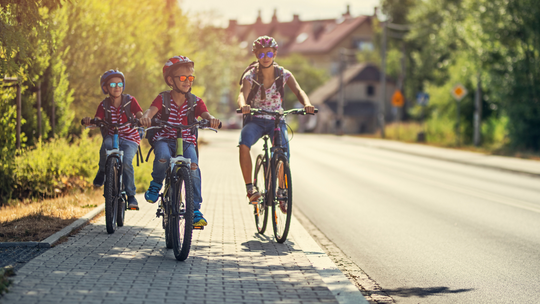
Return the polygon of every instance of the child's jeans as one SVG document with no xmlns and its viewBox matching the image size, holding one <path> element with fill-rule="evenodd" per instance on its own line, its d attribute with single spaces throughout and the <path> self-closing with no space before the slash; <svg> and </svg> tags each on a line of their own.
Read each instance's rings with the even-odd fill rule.
<svg viewBox="0 0 540 304">
<path fill-rule="evenodd" d="M 176 139 L 159 139 L 154 144 L 154 148 L 155 160 L 154 158 L 152 177 L 154 182 L 162 184 L 166 176 L 166 172 L 169 165 L 169 161 L 171 157 L 176 156 Z M 199 210 L 202 202 L 201 189 L 201 178 L 200 169 L 198 166 L 198 160 L 194 144 L 183 141 L 184 152 L 183 157 L 191 159 L 191 163 L 197 164 L 197 169 L 191 171 L 194 199 L 194 209 Z"/>
</svg>

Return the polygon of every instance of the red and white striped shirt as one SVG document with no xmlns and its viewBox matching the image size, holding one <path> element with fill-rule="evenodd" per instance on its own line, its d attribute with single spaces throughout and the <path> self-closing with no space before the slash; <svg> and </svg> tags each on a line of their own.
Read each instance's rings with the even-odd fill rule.
<svg viewBox="0 0 540 304">
<path fill-rule="evenodd" d="M 184 125 L 188 125 L 187 112 L 187 106 L 188 108 L 187 100 L 179 107 L 174 101 L 171 94 L 170 109 L 171 110 L 168 121 L 170 123 L 176 124 L 180 123 Z M 153 139 L 154 141 L 161 138 L 176 139 L 177 137 L 177 130 L 166 126 L 156 134 Z M 196 103 L 194 115 L 196 118 L 200 117 L 203 112 L 209 112 L 203 100 L 196 96 Z M 163 105 L 162 96 L 160 93 L 151 104 L 151 106 L 157 107 L 158 111 L 156 118 L 161 119 L 161 114 Z M 182 132 L 183 140 L 196 145 L 196 138 L 195 134 L 191 134 L 191 130 L 185 128 Z"/>
<path fill-rule="evenodd" d="M 139 134 L 137 130 L 132 128 L 128 124 L 119 128 L 119 138 L 131 141 L 140 144 L 140 138 Z M 128 120 L 127 116 L 122 106 L 117 108 L 111 104 L 110 108 L 111 116 L 111 123 L 119 124 L 127 122 Z M 130 109 L 134 117 L 138 112 L 142 112 L 142 109 L 139 104 L 137 100 L 133 97 L 131 97 Z M 99 105 L 97 110 L 95 116 L 103 120 L 105 119 L 105 110 L 103 100 Z M 113 135 L 115 133 L 111 127 L 109 130 L 109 135 Z"/>
</svg>

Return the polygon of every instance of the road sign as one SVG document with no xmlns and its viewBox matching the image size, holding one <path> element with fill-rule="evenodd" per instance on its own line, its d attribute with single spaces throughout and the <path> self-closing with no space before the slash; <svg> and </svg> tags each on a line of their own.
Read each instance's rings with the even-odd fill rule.
<svg viewBox="0 0 540 304">
<path fill-rule="evenodd" d="M 421 105 L 422 106 L 427 106 L 427 105 L 429 101 L 429 95 L 428 93 L 420 92 L 417 95 L 417 104 Z"/>
<path fill-rule="evenodd" d="M 466 96 L 468 92 L 467 90 L 462 84 L 458 83 L 452 88 L 451 93 L 454 98 L 459 102 L 460 101 Z"/>
<path fill-rule="evenodd" d="M 393 95 L 392 98 L 392 105 L 396 107 L 402 107 L 404 104 L 404 98 L 402 94 L 399 90 L 396 90 Z"/>
</svg>

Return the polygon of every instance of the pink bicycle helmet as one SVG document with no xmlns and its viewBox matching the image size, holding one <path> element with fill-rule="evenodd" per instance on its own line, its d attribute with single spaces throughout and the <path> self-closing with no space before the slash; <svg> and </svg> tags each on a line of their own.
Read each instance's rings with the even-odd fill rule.
<svg viewBox="0 0 540 304">
<path fill-rule="evenodd" d="M 167 81 L 167 76 L 168 78 L 170 72 L 172 71 L 174 66 L 176 66 L 184 64 L 191 64 L 194 68 L 194 62 L 187 57 L 185 56 L 178 55 L 178 56 L 171 57 L 165 64 L 163 68 L 163 75 L 165 82 L 169 85 L 170 85 Z"/>
</svg>

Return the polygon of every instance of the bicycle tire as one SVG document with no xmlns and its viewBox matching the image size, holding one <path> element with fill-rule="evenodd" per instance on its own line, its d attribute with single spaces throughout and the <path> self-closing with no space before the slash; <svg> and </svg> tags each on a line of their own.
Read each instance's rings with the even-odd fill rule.
<svg viewBox="0 0 540 304">
<path fill-rule="evenodd" d="M 286 239 L 289 231 L 292 214 L 292 190 L 291 177 L 289 165 L 286 156 L 280 155 L 274 159 L 275 161 L 274 171 L 272 175 L 273 180 L 272 191 L 272 220 L 274 231 L 274 235 L 278 243 L 283 243 Z M 286 191 L 286 194 L 278 196 L 278 189 L 281 184 Z"/>
<path fill-rule="evenodd" d="M 254 214 L 257 230 L 259 234 L 263 234 L 267 228 L 268 214 L 268 207 L 266 203 L 266 199 L 268 192 L 267 186 L 266 169 L 266 164 L 264 160 L 264 156 L 265 155 L 261 154 L 257 156 L 255 169 L 254 174 L 253 184 L 258 190 L 261 194 L 257 204 L 254 205 Z"/>
<path fill-rule="evenodd" d="M 191 245 L 193 226 L 194 207 L 193 198 L 193 190 L 190 170 L 186 167 L 181 166 L 176 172 L 176 179 L 174 187 L 170 190 L 174 193 L 174 201 L 171 201 L 172 211 L 169 225 L 171 229 L 173 243 L 173 247 L 175 258 L 179 261 L 183 261 L 187 259 L 189 255 Z"/>
<path fill-rule="evenodd" d="M 105 208 L 105 212 L 106 228 L 108 233 L 111 234 L 115 232 L 117 224 L 116 220 L 117 220 L 118 205 L 117 198 L 119 193 L 118 184 L 118 165 L 119 160 L 115 157 L 108 157 L 106 164 L 106 178 L 104 186 Z"/>
<path fill-rule="evenodd" d="M 117 222 L 117 227 L 123 227 L 124 225 L 125 220 L 126 202 L 126 197 L 123 195 L 118 198 L 118 203 Z"/>
<path fill-rule="evenodd" d="M 169 223 L 170 223 L 169 218 L 169 214 L 167 206 L 170 206 L 169 202 L 173 199 L 172 195 L 172 191 L 167 191 L 171 188 L 169 186 L 170 184 L 170 179 L 168 176 L 167 181 L 169 185 L 165 185 L 165 189 L 163 196 L 163 200 L 166 200 L 161 202 L 162 206 L 163 214 L 163 227 L 165 231 L 165 235 L 166 247 L 168 249 L 172 249 L 173 247 L 172 235 L 170 230 Z"/>
</svg>

